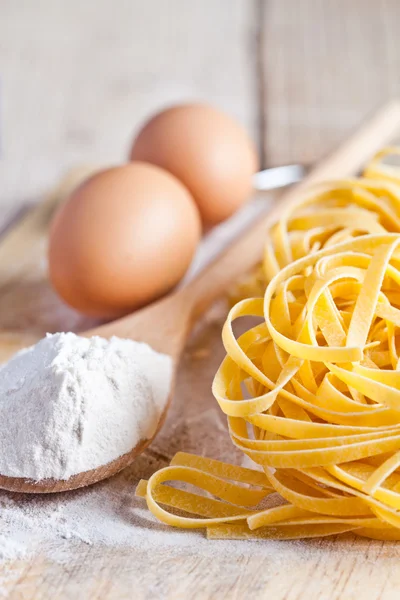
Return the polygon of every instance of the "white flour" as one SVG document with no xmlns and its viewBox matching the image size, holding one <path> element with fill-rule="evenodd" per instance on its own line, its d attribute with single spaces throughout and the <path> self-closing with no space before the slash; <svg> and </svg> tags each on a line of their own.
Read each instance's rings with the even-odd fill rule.
<svg viewBox="0 0 400 600">
<path fill-rule="evenodd" d="M 40 552 L 48 555 L 55 561 L 68 562 L 73 556 L 76 544 L 84 544 L 88 546 L 105 546 L 117 548 L 140 548 L 144 549 L 159 548 L 189 548 L 195 543 L 211 553 L 214 545 L 206 540 L 202 532 L 182 532 L 158 523 L 148 511 L 144 500 L 135 497 L 135 488 L 139 478 L 147 478 L 156 470 L 167 463 L 163 458 L 158 458 L 158 451 L 148 450 L 137 458 L 133 465 L 111 479 L 87 488 L 61 494 L 39 495 L 14 494 L 0 490 L 0 561 L 22 558 Z M 190 420 L 173 417 L 174 424 L 165 435 L 167 439 L 180 438 L 184 443 L 188 426 L 193 426 L 203 443 L 219 448 L 218 434 L 223 447 L 230 443 L 216 409 L 209 409 Z"/>
<path fill-rule="evenodd" d="M 168 397 L 172 371 L 171 359 L 152 350 L 148 345 L 114 337 L 109 341 L 99 337 L 84 338 L 71 333 L 58 333 L 46 337 L 33 346 L 20 352 L 0 369 L 0 473 L 7 476 L 22 477 L 38 480 L 46 478 L 66 479 L 74 474 L 86 471 L 108 463 L 129 451 L 140 441 L 153 435 Z"/>
<path fill-rule="evenodd" d="M 134 493 L 137 482 L 140 478 L 147 478 L 156 470 L 168 463 L 155 451 L 149 450 L 136 459 L 133 465 L 111 479 L 88 488 L 62 494 L 39 495 L 11 494 L 0 490 L 0 562 L 42 554 L 57 562 L 68 563 L 73 560 L 77 547 L 110 547 L 121 551 L 125 548 L 133 548 L 145 551 L 164 551 L 170 555 L 195 551 L 204 556 L 218 554 L 223 548 L 225 553 L 238 554 L 248 554 L 252 543 L 207 541 L 203 531 L 182 531 L 160 524 L 149 512 L 143 499 L 135 497 Z M 195 429 L 196 434 L 207 447 L 222 450 L 229 447 L 230 442 L 217 410 L 209 409 L 192 419 L 177 419 L 165 438 L 179 437 L 191 450 L 189 441 L 186 437 L 188 427 Z M 257 543 L 258 549 L 268 554 L 279 547 L 279 543 L 271 543 L 268 548 Z"/>
<path fill-rule="evenodd" d="M 114 565 L 116 580 L 124 569 L 130 586 L 138 586 L 137 598 L 178 598 L 175 588 L 168 594 L 164 587 L 173 570 L 172 587 L 179 578 L 174 573 L 204 565 L 206 576 L 218 581 L 229 597 L 233 584 L 250 562 L 257 561 L 264 576 L 268 580 L 268 573 L 288 568 L 298 568 L 298 563 L 310 554 L 314 557 L 324 557 L 325 547 L 318 542 L 303 542 L 207 540 L 203 531 L 191 530 L 180 531 L 157 522 L 147 509 L 145 501 L 133 495 L 139 479 L 148 479 L 159 467 L 166 466 L 177 449 L 240 463 L 244 456 L 232 446 L 223 417 L 210 393 L 210 380 L 215 368 L 213 363 L 221 358 L 218 354 L 193 358 L 187 353 L 183 358 L 175 396 L 164 427 L 150 448 L 137 458 L 131 466 L 112 478 L 89 488 L 66 493 L 37 496 L 10 493 L 0 490 L 0 598 L 11 597 L 15 586 L 31 563 L 30 557 L 38 570 L 37 575 L 29 573 L 30 581 L 36 577 L 40 587 L 43 575 L 43 561 L 51 563 L 53 580 L 62 579 L 69 572 L 69 585 L 76 586 L 76 598 L 92 598 L 93 591 L 89 584 L 101 577 L 108 564 Z M 360 553 L 365 563 L 365 543 L 361 538 L 351 546 L 339 547 L 339 553 Z M 148 585 L 150 579 L 152 583 L 147 595 L 140 593 L 141 586 Z M 133 587 L 127 590 L 126 597 L 134 597 Z M 187 393 L 188 385 L 197 390 L 196 394 Z M 215 327 L 215 336 L 220 335 L 220 327 Z"/>
<path fill-rule="evenodd" d="M 203 572 L 204 576 L 219 583 L 218 590 L 226 590 L 223 598 L 232 598 L 232 583 L 241 578 L 251 563 L 258 565 L 264 581 L 268 581 L 269 573 L 283 573 L 302 568 L 301 561 L 314 559 L 313 564 L 326 560 L 326 547 L 320 541 L 287 541 L 261 540 L 255 541 L 207 540 L 203 531 L 193 530 L 180 530 L 158 523 L 147 509 L 145 501 L 133 495 L 139 479 L 148 477 L 169 461 L 160 456 L 176 442 L 186 450 L 197 451 L 227 460 L 234 454 L 224 422 L 218 410 L 208 408 L 203 398 L 202 408 L 194 418 L 182 415 L 187 409 L 187 404 L 175 405 L 175 414 L 157 437 L 152 449 L 139 456 L 133 465 L 111 479 L 91 487 L 73 492 L 43 496 L 12 494 L 0 491 L 0 598 L 9 597 L 21 575 L 20 569 L 34 561 L 37 571 L 29 575 L 40 589 L 44 571 L 41 564 L 51 564 L 52 581 L 62 580 L 67 572 L 76 587 L 76 595 L 70 594 L 71 598 L 94 598 L 93 589 L 85 586 L 102 577 L 103 570 L 117 581 L 123 571 L 130 586 L 125 595 L 116 593 L 107 597 L 146 598 L 187 598 L 187 588 L 181 596 L 175 588 L 192 567 Z M 341 544 L 337 539 L 329 545 L 329 560 L 335 556 L 359 557 L 363 564 L 368 564 L 368 551 L 371 541 L 360 539 Z M 169 578 L 172 591 L 165 590 Z M 204 598 L 200 593 L 196 598 Z"/>
</svg>

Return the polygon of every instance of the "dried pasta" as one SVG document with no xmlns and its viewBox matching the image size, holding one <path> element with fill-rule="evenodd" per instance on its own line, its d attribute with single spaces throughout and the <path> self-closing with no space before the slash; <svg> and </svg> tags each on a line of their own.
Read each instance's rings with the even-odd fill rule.
<svg viewBox="0 0 400 600">
<path fill-rule="evenodd" d="M 136 494 L 146 498 L 149 509 L 161 521 L 180 528 L 206 528 L 208 538 L 262 538 L 289 539 L 326 536 L 351 531 L 357 535 L 384 540 L 400 540 L 400 169 L 383 163 L 385 157 L 400 153 L 395 147 L 382 150 L 368 165 L 362 177 L 325 183 L 309 190 L 297 205 L 286 211 L 267 236 L 263 261 L 254 278 L 256 289 L 264 289 L 261 297 L 242 298 L 232 307 L 223 328 L 222 339 L 227 353 L 213 381 L 213 394 L 227 418 L 232 443 L 260 467 L 254 470 L 184 453 L 177 453 L 169 466 L 155 473 L 148 481 L 140 481 Z M 232 328 L 235 319 L 252 316 L 259 321 L 237 339 Z M 167 484 L 175 481 L 197 487 L 196 493 Z"/>
</svg>

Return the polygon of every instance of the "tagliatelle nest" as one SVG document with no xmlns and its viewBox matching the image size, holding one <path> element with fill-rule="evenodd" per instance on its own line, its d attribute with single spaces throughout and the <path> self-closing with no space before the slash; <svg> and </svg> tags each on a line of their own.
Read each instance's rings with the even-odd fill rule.
<svg viewBox="0 0 400 600">
<path fill-rule="evenodd" d="M 361 177 L 316 186 L 269 231 L 262 268 L 255 276 L 255 289 L 265 288 L 263 297 L 242 299 L 231 309 L 221 334 L 227 354 L 214 379 L 213 394 L 227 418 L 232 442 L 262 468 L 262 472 L 178 452 L 169 466 L 155 473 L 148 482 L 140 482 L 136 494 L 146 497 L 149 509 L 163 522 L 182 528 L 207 527 L 208 537 L 251 538 L 292 538 L 315 537 L 352 531 L 359 535 L 379 539 L 400 540 L 400 304 L 400 171 L 381 162 L 385 156 L 400 153 L 391 147 L 378 154 Z M 232 327 L 233 320 L 246 316 L 260 317 L 261 322 L 236 339 Z M 186 482 L 212 494 L 213 498 L 165 485 L 167 481 Z M 269 509 L 258 508 L 261 501 L 275 492 L 284 503 Z M 174 514 L 168 507 L 178 508 L 186 514 Z"/>
</svg>

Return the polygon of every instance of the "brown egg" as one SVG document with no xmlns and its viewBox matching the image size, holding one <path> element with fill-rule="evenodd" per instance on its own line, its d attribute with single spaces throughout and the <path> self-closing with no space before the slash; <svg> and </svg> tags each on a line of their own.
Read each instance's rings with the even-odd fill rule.
<svg viewBox="0 0 400 600">
<path fill-rule="evenodd" d="M 196 206 L 184 185 L 169 173 L 155 166 L 139 162 L 99 171 L 76 189 L 55 216 L 51 229 L 48 254 L 50 279 L 55 289 L 69 305 L 88 315 L 103 317 L 114 317 L 127 313 L 156 299 L 172 289 L 184 275 L 194 255 L 201 233 L 201 220 Z"/>
<path fill-rule="evenodd" d="M 252 176 L 258 169 L 258 159 L 255 146 L 243 127 L 226 114 L 210 106 L 198 104 L 189 104 L 170 108 L 159 113 L 147 122 L 134 141 L 130 155 L 130 160 L 143 160 L 159 166 L 169 171 L 182 181 L 191 193 L 197 204 L 204 222 L 209 225 L 219 223 L 231 215 L 250 197 L 253 188 Z"/>
</svg>

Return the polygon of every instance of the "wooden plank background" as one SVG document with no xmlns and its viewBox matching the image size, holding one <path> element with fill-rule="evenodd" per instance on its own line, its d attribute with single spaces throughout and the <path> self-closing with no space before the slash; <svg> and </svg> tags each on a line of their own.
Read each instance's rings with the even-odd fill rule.
<svg viewBox="0 0 400 600">
<path fill-rule="evenodd" d="M 262 14 L 261 50 L 264 121 L 264 144 L 266 161 L 272 165 L 293 161 L 311 163 L 327 152 L 335 145 L 372 110 L 388 98 L 400 95 L 400 44 L 398 30 L 400 19 L 400 3 L 395 0 L 262 0 L 257 5 Z"/>
<path fill-rule="evenodd" d="M 36 0 L 0 0 L 0 220 L 4 222 L 19 208 L 35 201 L 71 167 L 82 164 L 117 163 L 125 159 L 133 132 L 147 115 L 172 102 L 195 99 L 210 101 L 240 119 L 257 141 L 264 166 L 292 162 L 311 163 L 327 152 L 381 102 L 400 93 L 400 38 L 398 34 L 400 3 L 396 0 L 196 0 Z M 119 552 L 84 547 L 71 566 L 52 565 L 40 558 L 8 566 L 9 576 L 1 596 L 20 599 L 75 598 L 185 598 L 258 598 L 323 600 L 361 597 L 372 600 L 397 598 L 400 582 L 398 545 L 348 539 L 343 546 L 336 539 L 308 544 L 306 556 L 296 557 L 289 550 L 283 561 L 272 555 L 268 560 L 255 551 L 235 563 L 222 555 L 219 560 L 186 555 L 179 560 L 156 551 L 150 556 L 142 550 Z M 175 402 L 182 412 L 194 388 L 204 403 L 213 406 L 209 385 L 222 351 L 219 344 L 221 315 L 209 317 L 187 348 Z M 172 452 L 167 428 L 154 447 L 162 454 Z M 185 431 L 185 449 L 191 449 L 197 430 Z M 39 315 L 30 326 L 44 329 L 46 319 Z M 1 323 L 10 323 L 3 299 Z"/>
</svg>

